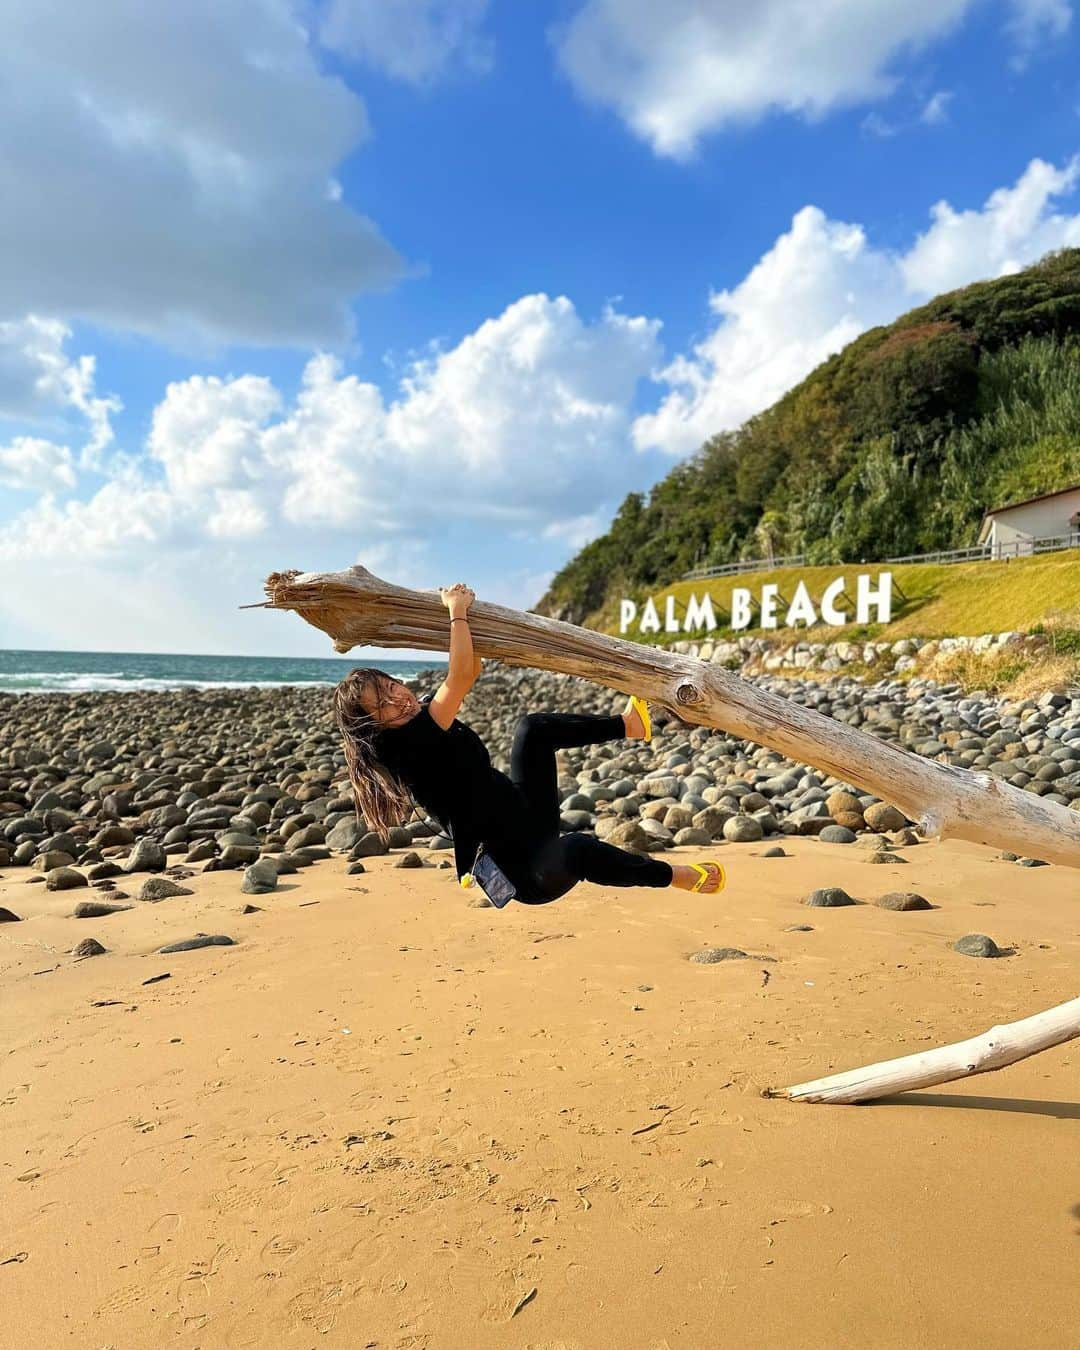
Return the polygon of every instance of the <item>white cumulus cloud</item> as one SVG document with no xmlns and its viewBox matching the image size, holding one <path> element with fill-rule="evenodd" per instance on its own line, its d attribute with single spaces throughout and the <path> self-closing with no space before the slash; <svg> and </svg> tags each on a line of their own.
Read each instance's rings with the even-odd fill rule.
<svg viewBox="0 0 1080 1350">
<path fill-rule="evenodd" d="M 38 438 L 19 436 L 6 446 L 0 446 L 0 485 L 49 493 L 74 487 L 76 482 L 74 463 L 69 448 Z"/>
<path fill-rule="evenodd" d="M 1080 244 L 1080 213 L 1069 214 L 1051 210 L 1052 200 L 1070 195 L 1080 180 L 1080 156 L 1076 156 L 1060 169 L 1040 159 L 1033 159 L 1014 186 L 995 189 L 981 209 L 956 210 L 944 199 L 931 207 L 932 224 L 898 263 L 907 290 L 914 295 L 931 295 L 980 278 L 1013 273 L 1051 249 Z"/>
<path fill-rule="evenodd" d="M 481 29 L 489 0 L 394 0 L 390 3 L 358 2 L 354 0 L 329 0 L 322 18 L 319 36 L 325 45 L 349 57 L 376 65 L 393 77 L 416 85 L 430 82 L 456 66 L 478 74 L 487 72 L 493 63 L 494 43 Z"/>
<path fill-rule="evenodd" d="M 153 545 L 188 546 L 201 537 L 238 540 L 255 538 L 274 527 L 362 532 L 368 537 L 413 535 L 457 521 L 490 521 L 496 527 L 536 529 L 580 515 L 580 503 L 623 496 L 631 406 L 636 387 L 659 360 L 658 321 L 606 311 L 591 324 L 580 317 L 569 299 L 538 294 L 522 297 L 450 349 L 413 364 L 394 399 L 344 370 L 338 357 L 318 353 L 305 367 L 299 392 L 290 404 L 266 377 L 249 374 L 227 379 L 199 376 L 171 383 L 153 415 L 144 458 L 116 457 L 117 473 L 89 501 L 41 502 L 0 530 L 0 554 L 32 548 L 41 556 L 83 551 L 102 556 L 131 545 L 114 518 L 138 519 L 142 538 Z"/>
<path fill-rule="evenodd" d="M 1071 25 L 1072 11 L 1070 0 L 1011 0 L 1012 15 L 1007 26 L 1015 41 L 1013 63 L 1014 67 L 1021 70 L 1026 67 L 1034 50 L 1046 41 L 1063 37 Z"/>
<path fill-rule="evenodd" d="M 78 319 L 171 341 L 315 345 L 338 342 L 350 333 L 350 300 L 364 288 L 383 286 L 400 275 L 403 264 L 372 223 L 333 190 L 336 168 L 368 135 L 364 103 L 342 80 L 322 69 L 297 7 L 285 0 L 188 0 L 182 5 L 106 0 L 76 6 L 61 0 L 10 0 L 0 18 L 0 179 L 4 184 L 4 208 L 0 215 L 0 293 L 7 318 L 27 313 Z"/>
<path fill-rule="evenodd" d="M 588 0 L 555 37 L 559 63 L 581 96 L 610 107 L 659 154 L 686 158 L 702 134 L 730 124 L 752 122 L 773 111 L 818 117 L 837 107 L 882 99 L 897 87 L 888 65 L 902 50 L 915 48 L 943 35 L 963 17 L 973 0 L 912 0 L 900 6 L 893 0 L 841 0 L 815 5 L 802 0 L 763 0 L 750 6 L 730 0 L 668 0 L 663 6 L 650 0 Z"/>
<path fill-rule="evenodd" d="M 742 281 L 709 297 L 716 325 L 689 355 L 678 356 L 657 374 L 669 390 L 656 411 L 635 419 L 633 439 L 639 449 L 658 448 L 676 456 L 691 452 L 713 433 L 732 428 L 768 406 L 825 359 L 870 326 L 886 322 L 937 293 L 1018 270 L 1054 248 L 1080 245 L 1080 215 L 1053 210 L 1053 201 L 1072 192 L 1080 177 L 1080 156 L 1059 169 L 1035 158 L 1012 187 L 995 189 L 981 209 L 958 211 L 942 201 L 931 208 L 932 225 L 901 254 L 873 246 L 863 226 L 829 219 L 818 207 L 806 206 Z"/>
<path fill-rule="evenodd" d="M 585 0 L 569 21 L 553 30 L 558 63 L 581 97 L 610 108 L 659 154 L 681 159 L 691 156 L 701 135 L 730 125 L 752 123 L 771 113 L 797 114 L 814 120 L 838 108 L 886 99 L 898 88 L 899 76 L 893 72 L 901 57 L 915 53 L 952 31 L 975 6 L 975 0 L 837 0 L 816 4 L 801 0 L 665 0 Z M 1069 0 L 1006 0 L 1006 25 L 1016 50 L 1026 53 L 1045 37 L 1059 37 L 1069 24 Z M 881 133 L 892 124 L 879 117 L 867 129 Z"/>
<path fill-rule="evenodd" d="M 72 414 L 85 439 L 80 458 L 81 467 L 97 467 L 101 453 L 113 440 L 110 418 L 123 407 L 117 397 L 96 395 L 96 359 L 87 353 L 71 360 L 64 349 L 72 331 L 63 322 L 29 314 L 21 319 L 0 321 L 0 419 L 19 423 L 68 424 Z"/>
</svg>

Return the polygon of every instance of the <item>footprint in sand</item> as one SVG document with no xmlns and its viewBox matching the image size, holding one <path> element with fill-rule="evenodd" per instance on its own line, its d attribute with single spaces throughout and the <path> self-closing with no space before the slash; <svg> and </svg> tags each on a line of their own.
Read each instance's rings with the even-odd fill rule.
<svg viewBox="0 0 1080 1350">
<path fill-rule="evenodd" d="M 319 1109 L 287 1108 L 272 1113 L 267 1117 L 265 1123 L 274 1128 L 280 1125 L 286 1125 L 295 1127 L 304 1126 L 312 1126 L 325 1119 L 327 1115 L 326 1111 Z"/>
<path fill-rule="evenodd" d="M 293 1257 L 302 1245 L 301 1240 L 278 1234 L 269 1239 L 261 1249 L 260 1254 L 264 1260 L 284 1262 Z"/>
<path fill-rule="evenodd" d="M 287 1185 L 276 1186 L 272 1184 L 264 1188 L 246 1188 L 231 1186 L 223 1190 L 212 1192 L 210 1197 L 216 1210 L 222 1214 L 235 1212 L 254 1211 L 261 1209 L 279 1209 L 287 1207 L 293 1198 L 291 1188 Z"/>
<path fill-rule="evenodd" d="M 258 1208 L 263 1199 L 265 1191 L 248 1189 L 235 1186 L 231 1186 L 225 1189 L 211 1192 L 210 1197 L 214 1207 L 221 1213 L 229 1213 Z"/>
<path fill-rule="evenodd" d="M 327 1282 L 302 1289 L 288 1301 L 288 1310 L 295 1320 L 295 1330 L 307 1326 L 321 1334 L 326 1334 L 333 1328 L 340 1306 L 354 1299 L 358 1286 L 352 1282 Z"/>
<path fill-rule="evenodd" d="M 101 1315 L 128 1312 L 155 1297 L 160 1284 L 160 1279 L 151 1284 L 145 1281 L 125 1285 L 116 1289 L 105 1298 L 94 1310 L 95 1315 Z M 162 1276 L 167 1279 L 169 1272 L 161 1272 Z M 174 1273 L 177 1267 L 171 1268 Z"/>
<path fill-rule="evenodd" d="M 165 1239 L 171 1237 L 181 1228 L 183 1220 L 180 1215 L 176 1213 L 168 1212 L 161 1215 L 150 1224 L 146 1231 L 148 1237 L 156 1239 Z"/>
</svg>

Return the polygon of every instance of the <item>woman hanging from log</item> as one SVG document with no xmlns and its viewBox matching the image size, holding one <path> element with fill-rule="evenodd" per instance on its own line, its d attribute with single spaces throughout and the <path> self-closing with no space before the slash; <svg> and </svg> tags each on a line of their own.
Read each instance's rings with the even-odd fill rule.
<svg viewBox="0 0 1080 1350">
<path fill-rule="evenodd" d="M 581 831 L 561 834 L 555 750 L 623 739 L 648 739 L 651 734 L 645 702 L 631 698 L 621 715 L 531 712 L 520 717 L 513 739 L 509 777 L 494 768 L 481 738 L 455 714 L 480 673 L 481 661 L 474 656 L 467 612 L 474 593 L 461 582 L 439 592 L 451 615 L 448 674 L 436 692 L 419 700 L 410 688 L 373 666 L 355 669 L 335 687 L 334 713 L 341 732 L 358 814 L 383 836 L 410 811 L 414 799 L 452 836 L 458 880 L 470 874 L 481 843 L 515 889 L 515 898 L 526 904 L 545 904 L 562 896 L 581 880 L 603 885 L 669 887 L 714 894 L 725 886 L 724 868 L 716 861 L 682 865 L 623 850 Z"/>
</svg>

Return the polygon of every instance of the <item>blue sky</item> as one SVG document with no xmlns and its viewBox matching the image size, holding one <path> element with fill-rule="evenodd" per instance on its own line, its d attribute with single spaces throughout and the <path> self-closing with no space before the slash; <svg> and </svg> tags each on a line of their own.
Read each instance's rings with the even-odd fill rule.
<svg viewBox="0 0 1080 1350">
<path fill-rule="evenodd" d="M 942 290 L 1016 269 L 1053 247 L 1080 243 L 1080 44 L 1069 0 L 763 1 L 752 9 L 721 0 L 564 0 L 546 5 L 494 0 L 335 0 L 299 5 L 280 0 L 191 1 L 180 12 L 110 0 L 80 12 L 48 0 L 17 0 L 0 61 L 0 162 L 13 204 L 0 230 L 0 552 L 19 583 L 0 594 L 0 646 L 329 655 L 329 641 L 293 616 L 238 610 L 275 568 L 335 569 L 358 560 L 386 579 L 422 589 L 465 579 L 481 598 L 528 608 L 563 562 L 604 528 L 626 491 L 647 489 L 706 437 L 760 410 L 853 336 Z"/>
</svg>

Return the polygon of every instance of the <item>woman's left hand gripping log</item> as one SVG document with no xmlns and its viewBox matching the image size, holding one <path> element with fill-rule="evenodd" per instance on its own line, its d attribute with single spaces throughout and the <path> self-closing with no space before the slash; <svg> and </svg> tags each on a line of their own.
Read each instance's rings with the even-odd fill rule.
<svg viewBox="0 0 1080 1350">
<path fill-rule="evenodd" d="M 467 609 L 476 596 L 470 587 L 460 582 L 451 587 L 440 588 L 440 596 L 448 609 L 450 617 L 450 630 L 448 654 L 448 673 L 445 681 L 432 699 L 432 710 L 441 725 L 448 727 L 453 720 L 461 703 L 481 673 L 482 661 L 474 653 L 467 615 Z"/>
</svg>

